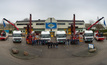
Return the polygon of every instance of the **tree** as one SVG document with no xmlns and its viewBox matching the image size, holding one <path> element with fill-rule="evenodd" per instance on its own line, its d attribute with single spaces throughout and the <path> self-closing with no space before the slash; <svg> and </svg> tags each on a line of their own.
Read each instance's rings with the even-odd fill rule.
<svg viewBox="0 0 107 65">
<path fill-rule="evenodd" d="M 30 19 L 26 18 L 22 20 L 27 21 Z"/>
</svg>

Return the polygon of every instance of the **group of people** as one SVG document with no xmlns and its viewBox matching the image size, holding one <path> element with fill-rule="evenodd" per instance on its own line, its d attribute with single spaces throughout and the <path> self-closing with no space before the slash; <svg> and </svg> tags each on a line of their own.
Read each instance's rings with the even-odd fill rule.
<svg viewBox="0 0 107 65">
<path fill-rule="evenodd" d="M 32 36 L 32 45 L 36 44 L 40 44 L 40 39 L 39 34 L 33 33 Z"/>
<path fill-rule="evenodd" d="M 58 43 L 49 42 L 48 44 L 47 42 L 48 48 L 58 48 Z"/>
</svg>

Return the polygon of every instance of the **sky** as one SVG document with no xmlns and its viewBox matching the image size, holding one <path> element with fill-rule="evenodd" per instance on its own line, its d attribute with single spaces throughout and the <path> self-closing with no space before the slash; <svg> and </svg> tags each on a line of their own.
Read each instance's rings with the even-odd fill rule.
<svg viewBox="0 0 107 65">
<path fill-rule="evenodd" d="M 0 23 L 2 23 L 2 19 L 5 18 L 10 21 L 14 23 L 14 21 L 15 23 L 18 19 L 19 21 L 25 19 L 25 18 L 29 18 L 29 14 L 32 14 L 32 20 L 39 20 L 37 19 L 45 20 L 49 17 L 53 17 L 57 20 L 72 20 L 73 18 L 73 14 L 75 14 L 76 18 L 76 20 L 83 20 L 87 23 L 89 23 L 91 21 L 96 22 L 98 17 L 99 18 L 104 17 L 104 18 L 101 22 L 100 20 L 101 24 L 105 18 L 106 24 L 107 22 L 107 0 L 0 0 Z"/>
</svg>

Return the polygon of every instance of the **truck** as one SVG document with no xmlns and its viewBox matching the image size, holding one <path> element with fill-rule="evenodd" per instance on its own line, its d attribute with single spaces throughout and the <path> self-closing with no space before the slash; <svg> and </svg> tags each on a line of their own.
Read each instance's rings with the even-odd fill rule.
<svg viewBox="0 0 107 65">
<path fill-rule="evenodd" d="M 66 32 L 64 31 L 57 31 L 56 34 L 56 38 L 58 43 L 65 43 L 66 41 Z"/>
<path fill-rule="evenodd" d="M 47 42 L 46 43 L 51 41 L 51 36 L 49 31 L 42 31 L 40 36 L 40 40 Z"/>
<path fill-rule="evenodd" d="M 103 36 L 103 33 L 98 31 L 95 31 L 94 34 L 94 39 L 98 41 L 102 41 L 106 38 Z"/>
<path fill-rule="evenodd" d="M 84 33 L 83 38 L 85 42 L 93 42 L 94 38 L 94 34 L 92 30 L 85 30 Z"/>
<path fill-rule="evenodd" d="M 3 30 L 0 35 L 0 40 L 7 40 L 8 38 L 8 33 Z M 13 26 L 18 30 L 19 30 L 14 24 L 7 20 L 8 19 L 3 18 L 3 21 L 5 21 L 12 25 Z"/>
<path fill-rule="evenodd" d="M 86 43 L 88 41 L 93 42 L 94 36 L 94 34 L 92 30 L 90 30 L 92 27 L 93 26 L 98 23 L 98 22 L 104 18 L 105 17 L 103 17 L 99 19 L 93 24 L 89 27 L 88 28 L 88 29 L 84 31 L 84 33 L 83 38 Z"/>
<path fill-rule="evenodd" d="M 7 40 L 8 38 L 8 33 L 3 30 L 1 33 L 0 38 L 0 40 Z"/>
<path fill-rule="evenodd" d="M 13 43 L 18 42 L 20 42 L 21 44 L 22 40 L 22 35 L 21 31 L 13 31 L 13 35 L 12 33 L 13 39 Z"/>
</svg>

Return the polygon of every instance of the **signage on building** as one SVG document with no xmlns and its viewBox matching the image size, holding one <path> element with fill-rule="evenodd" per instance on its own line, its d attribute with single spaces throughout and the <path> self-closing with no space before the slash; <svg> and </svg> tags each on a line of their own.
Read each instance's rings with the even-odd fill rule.
<svg viewBox="0 0 107 65">
<path fill-rule="evenodd" d="M 55 23 L 46 23 L 46 29 L 56 29 L 57 28 L 57 24 Z"/>
</svg>

